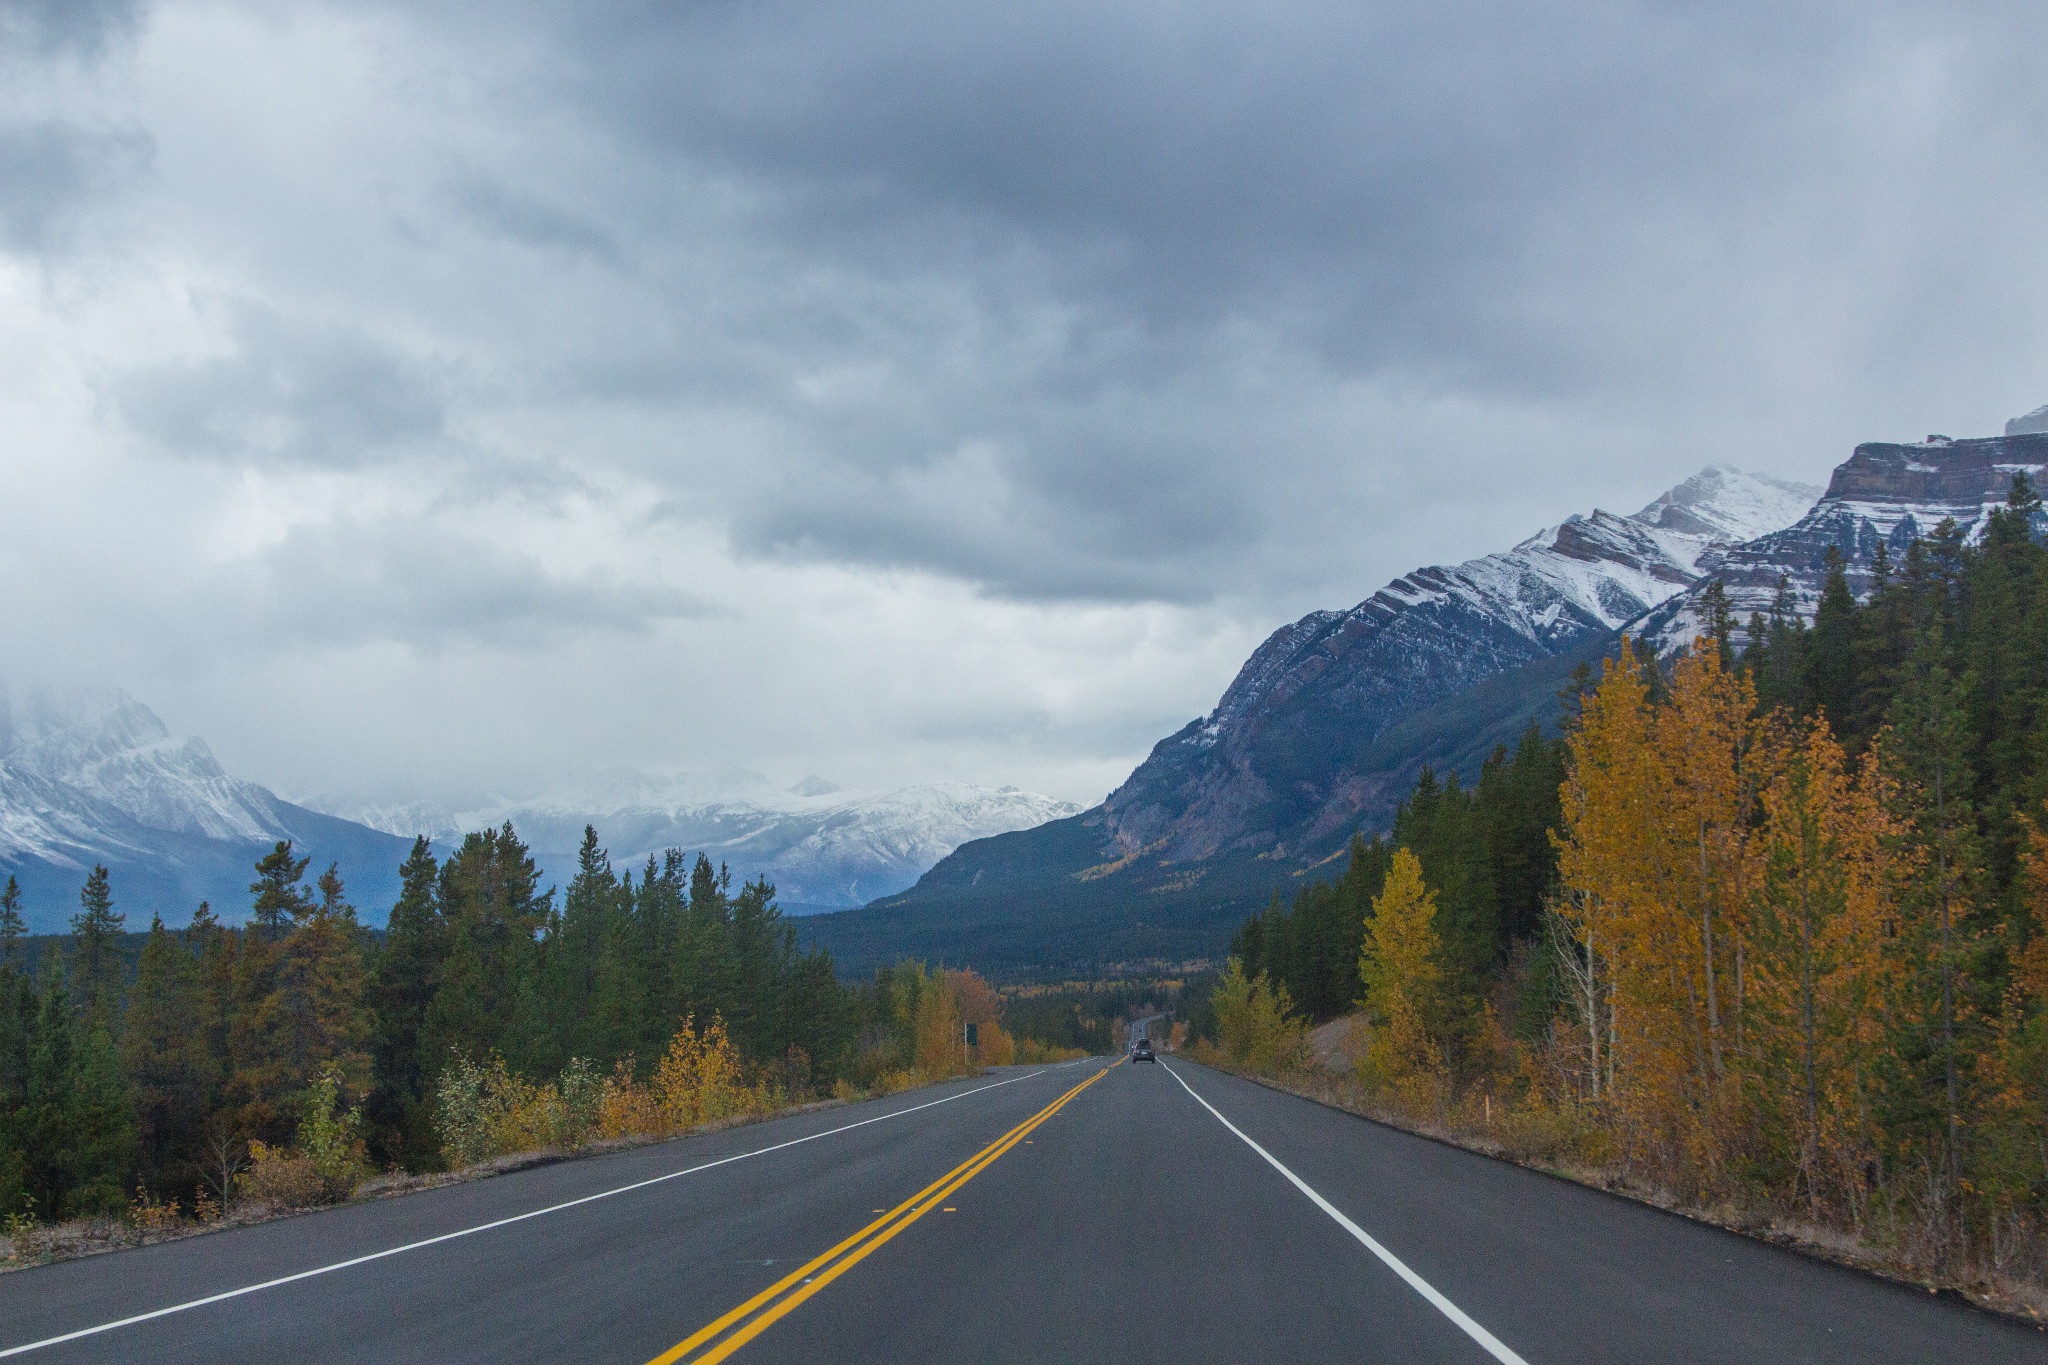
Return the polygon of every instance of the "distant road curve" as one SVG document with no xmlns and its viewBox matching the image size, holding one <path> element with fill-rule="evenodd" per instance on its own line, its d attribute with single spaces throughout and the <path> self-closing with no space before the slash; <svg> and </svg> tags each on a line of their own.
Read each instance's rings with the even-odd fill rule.
<svg viewBox="0 0 2048 1365">
<path fill-rule="evenodd" d="M 227 1232 L 0 1276 L 0 1353 L 40 1361 L 651 1361 L 1314 1360 L 1597 1362 L 1991 1362 L 2048 1360 L 2048 1335 L 2018 1323 L 1377 1125 L 1174 1058 L 1147 1067 L 1096 1061 L 1003 1073 L 886 1099 Z"/>
</svg>

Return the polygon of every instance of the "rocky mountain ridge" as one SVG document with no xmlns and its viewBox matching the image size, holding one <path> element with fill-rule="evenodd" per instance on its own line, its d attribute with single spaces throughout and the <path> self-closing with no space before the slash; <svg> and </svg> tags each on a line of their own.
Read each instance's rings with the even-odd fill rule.
<svg viewBox="0 0 2048 1365">
<path fill-rule="evenodd" d="M 1635 619 L 1719 568 L 1731 545 L 1783 526 L 1811 504 L 1819 489 L 1726 468 L 1712 468 L 1684 482 L 1630 517 L 1598 510 L 1547 529 L 1504 552 L 1405 574 L 1346 612 L 1321 611 L 1279 629 L 1251 656 L 1211 714 L 1164 740 L 1103 805 L 1105 831 L 1123 856 L 1155 848 L 1170 862 L 1200 861 L 1240 848 L 1272 849 L 1279 828 L 1298 846 L 1318 844 L 1382 813 L 1387 794 L 1383 773 L 1334 770 L 1303 750 L 1339 716 L 1348 750 L 1368 746 L 1402 719 L 1503 673 L 1562 653 Z"/>
<path fill-rule="evenodd" d="M 1825 494 L 1794 524 L 1730 548 L 1712 572 L 1631 627 L 1666 653 L 1687 646 L 1706 630 L 1700 600 L 1710 581 L 1722 583 L 1734 614 L 1738 643 L 1746 642 L 1746 624 L 1752 613 L 1770 614 L 1783 586 L 1797 615 L 1810 621 L 1826 578 L 1826 554 L 1831 547 L 1842 553 L 1851 590 L 1861 596 L 1869 592 L 1880 545 L 1896 569 L 1913 539 L 1930 534 L 1943 520 L 1953 519 L 1968 542 L 1980 537 L 1988 512 L 2003 504 L 2015 473 L 2026 472 L 2039 486 L 2048 467 L 2048 431 L 2012 429 L 2041 416 L 2039 412 L 2007 423 L 2008 436 L 1956 439 L 1936 434 L 1916 443 L 1864 442 L 1834 471 Z"/>
</svg>

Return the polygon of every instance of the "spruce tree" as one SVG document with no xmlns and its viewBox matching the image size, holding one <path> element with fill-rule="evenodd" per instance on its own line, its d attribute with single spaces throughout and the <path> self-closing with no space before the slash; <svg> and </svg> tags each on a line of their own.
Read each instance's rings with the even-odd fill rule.
<svg viewBox="0 0 2048 1365">
<path fill-rule="evenodd" d="M 23 1186 L 44 1220 L 62 1219 L 68 1212 L 66 1198 L 75 1182 L 67 1158 L 76 1137 L 70 1087 L 74 1033 L 76 1024 L 55 953 L 46 958 L 28 1060 L 24 1102 L 18 1117 L 24 1160 Z"/>
<path fill-rule="evenodd" d="M 1967 928 L 1975 902 L 1976 828 L 1968 796 L 1968 718 L 1960 699 L 1964 689 L 1952 679 L 1945 664 L 1943 617 L 1938 611 L 1929 617 L 1890 716 L 1899 741 L 1892 750 L 1924 860 L 1920 897 L 1923 913 L 1917 926 L 1926 941 L 1920 960 L 1932 967 L 1920 989 L 1927 1029 L 1924 1046 L 1938 1091 L 1931 1099 L 1941 1118 L 1940 1143 L 1949 1190 L 1960 1192 L 1965 1158 L 1964 1108 L 1971 1081 L 1970 1056 L 1962 1041 L 1973 1015 L 1966 960 L 1971 946 Z"/>
<path fill-rule="evenodd" d="M 20 942 L 26 931 L 25 921 L 21 913 L 21 893 L 15 876 L 9 874 L 4 890 L 0 890 L 0 964 L 12 964 L 15 960 Z"/>
<path fill-rule="evenodd" d="M 373 1021 L 370 1050 L 378 1082 L 366 1105 L 375 1144 L 386 1160 L 403 1159 L 412 1166 L 432 1158 L 434 1138 L 420 1117 L 427 1086 L 421 1065 L 420 1034 L 425 1013 L 438 987 L 446 940 L 436 903 L 439 868 L 427 839 L 419 836 L 401 868 L 402 889 L 388 919 L 384 943 L 372 966 L 367 992 Z"/>
<path fill-rule="evenodd" d="M 107 1009 L 98 1006 L 88 1012 L 78 1035 L 66 1081 L 65 1113 L 68 1143 L 64 1158 L 70 1185 L 65 1202 L 72 1213 L 118 1214 L 127 1207 L 138 1147 L 133 1105 L 119 1061 Z"/>
<path fill-rule="evenodd" d="M 126 916 L 113 910 L 108 868 L 96 865 L 80 893 L 82 911 L 70 919 L 75 942 L 73 953 L 75 980 L 82 997 L 81 1006 L 87 1010 L 102 1006 L 111 1012 L 118 1007 L 122 972 L 117 943 Z"/>
<path fill-rule="evenodd" d="M 255 864 L 257 879 L 248 886 L 253 899 L 251 919 L 267 939 L 276 939 L 288 922 L 295 923 L 312 908 L 311 894 L 300 884 L 311 857 L 293 858 L 293 840 L 278 841 L 273 850 Z"/>
<path fill-rule="evenodd" d="M 1825 557 L 1827 571 L 1814 622 L 1806 637 L 1803 682 L 1806 701 L 1826 716 L 1831 727 L 1840 735 L 1852 724 L 1858 712 L 1857 681 L 1856 603 L 1847 581 L 1845 560 L 1837 546 L 1829 545 Z"/>
<path fill-rule="evenodd" d="M 203 1125 L 219 1079 L 217 1064 L 207 1044 L 199 969 L 189 948 L 180 944 L 156 917 L 140 959 L 137 978 L 126 1015 L 120 1049 L 122 1066 L 133 1095 L 141 1162 L 146 1180 L 161 1192 L 188 1194 L 198 1186 Z"/>
<path fill-rule="evenodd" d="M 11 964 L 0 964 L 0 1215 L 24 1212 L 23 1196 L 28 1195 L 28 1117 L 30 1062 L 34 1053 L 39 1005 L 33 982 Z"/>
<path fill-rule="evenodd" d="M 363 963 L 354 908 L 348 902 L 338 869 L 332 866 L 319 879 L 320 900 L 282 945 L 277 975 L 283 1061 L 289 1088 L 301 1092 L 328 1068 L 338 1071 L 351 1095 L 366 1093 L 370 1080 L 370 1023 L 365 1006 L 367 975 Z"/>
</svg>

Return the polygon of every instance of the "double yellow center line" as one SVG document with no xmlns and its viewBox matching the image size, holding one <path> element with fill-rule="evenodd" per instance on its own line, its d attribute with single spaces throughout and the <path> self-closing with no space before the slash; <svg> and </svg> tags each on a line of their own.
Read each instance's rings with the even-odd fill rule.
<svg viewBox="0 0 2048 1365">
<path fill-rule="evenodd" d="M 688 1358 L 692 1365 L 706 1365 L 723 1360 L 947 1198 L 1055 1114 L 1073 1098 L 1107 1073 L 1107 1066 L 895 1208 L 710 1323 L 653 1360 L 648 1365 L 674 1365 Z"/>
</svg>

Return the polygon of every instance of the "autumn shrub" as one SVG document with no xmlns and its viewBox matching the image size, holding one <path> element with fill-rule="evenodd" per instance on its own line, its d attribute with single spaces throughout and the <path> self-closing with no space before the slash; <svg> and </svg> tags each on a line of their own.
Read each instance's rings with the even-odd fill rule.
<svg viewBox="0 0 2048 1365">
<path fill-rule="evenodd" d="M 1008 1066 L 1017 1062 L 1018 1044 L 994 1020 L 977 1025 L 977 1039 L 973 1060 L 980 1066 Z"/>
<path fill-rule="evenodd" d="M 744 1079 L 742 1062 L 721 1021 L 715 1016 L 699 1031 L 690 1020 L 672 1037 L 669 1047 L 656 1069 L 652 1089 L 667 1130 L 686 1130 L 697 1125 L 768 1108 L 768 1097 L 763 1086 L 749 1086 Z"/>
<path fill-rule="evenodd" d="M 632 1058 L 628 1056 L 615 1063 L 612 1073 L 601 1082 L 596 1130 L 599 1138 L 609 1140 L 664 1131 L 665 1115 L 652 1090 L 635 1078 Z"/>
<path fill-rule="evenodd" d="M 175 1228 L 182 1219 L 178 1199 L 157 1200 L 138 1178 L 135 1195 L 130 1203 L 126 1220 L 141 1233 L 162 1232 Z"/>
<path fill-rule="evenodd" d="M 599 1126 L 604 1087 L 604 1080 L 585 1058 L 571 1058 L 560 1075 L 558 1089 L 559 1102 L 553 1145 L 571 1150 L 582 1147 Z"/>
<path fill-rule="evenodd" d="M 250 1144 L 250 1165 L 235 1185 L 238 1202 L 272 1210 L 312 1207 L 329 1202 L 328 1185 L 310 1159 L 285 1147 L 277 1147 L 253 1140 Z"/>
<path fill-rule="evenodd" d="M 1272 989 L 1263 973 L 1248 981 L 1237 958 L 1231 958 L 1211 997 L 1218 1019 L 1220 1052 L 1230 1066 L 1269 1075 L 1298 1063 L 1306 1044 L 1306 1024 L 1295 1014 L 1285 985 Z"/>
<path fill-rule="evenodd" d="M 236 1187 L 243 1198 L 274 1208 L 297 1208 L 346 1201 L 370 1173 L 360 1132 L 360 1110 L 341 1108 L 341 1077 L 330 1069 L 319 1076 L 309 1090 L 294 1144 L 286 1149 L 257 1141 L 250 1144 L 250 1166 Z"/>
</svg>

